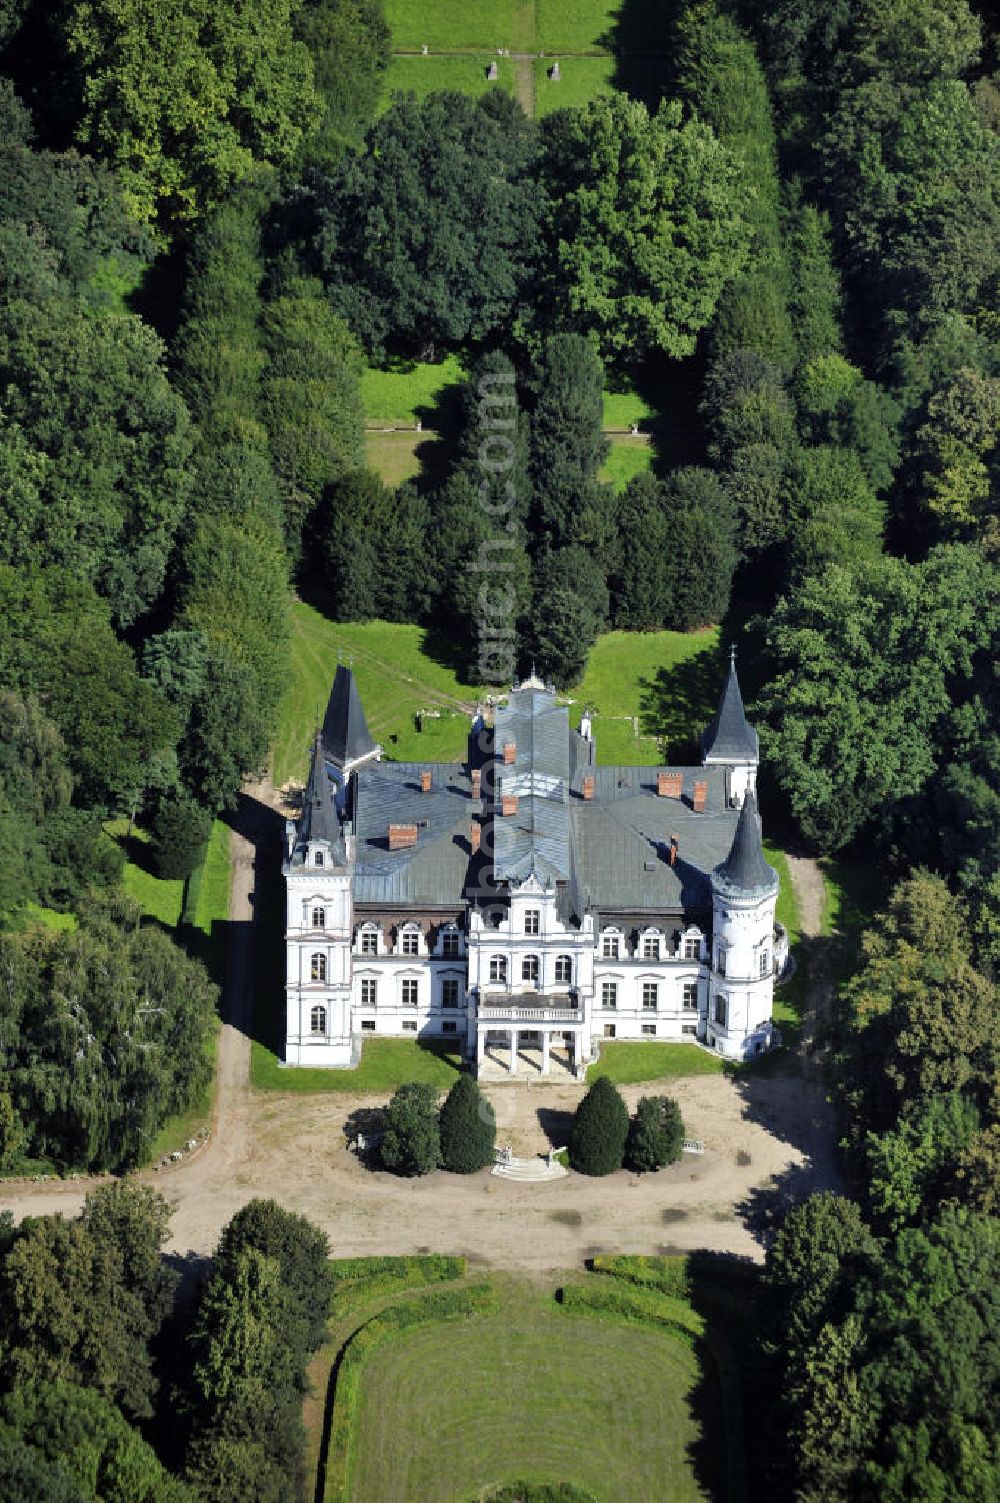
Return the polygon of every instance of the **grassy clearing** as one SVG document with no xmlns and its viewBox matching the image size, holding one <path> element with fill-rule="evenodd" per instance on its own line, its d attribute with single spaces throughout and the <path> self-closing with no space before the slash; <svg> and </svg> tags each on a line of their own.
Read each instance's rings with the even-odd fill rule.
<svg viewBox="0 0 1000 1503">
<path fill-rule="evenodd" d="M 613 439 L 607 458 L 599 473 L 599 479 L 612 484 L 616 491 L 621 491 L 635 475 L 650 470 L 654 455 L 653 447 L 642 439 L 629 436 L 620 436 Z"/>
<path fill-rule="evenodd" d="M 600 765 L 647 766 L 656 764 L 660 760 L 658 738 L 641 732 L 636 736 L 632 718 L 617 718 L 593 716 L 593 732 L 597 749 L 597 760 Z M 570 710 L 570 723 L 575 726 L 579 724 L 583 706 L 578 704 Z"/>
<path fill-rule="evenodd" d="M 600 1060 L 588 1068 L 587 1081 L 592 1082 L 600 1076 L 607 1076 L 617 1085 L 670 1080 L 690 1076 L 722 1073 L 724 1062 L 719 1056 L 688 1043 L 651 1042 L 643 1040 L 635 1042 L 611 1042 L 602 1044 Z"/>
<path fill-rule="evenodd" d="M 851 974 L 858 964 L 861 937 L 876 912 L 885 905 L 889 894 L 889 887 L 883 875 L 870 863 L 849 854 L 823 858 L 821 864 L 826 890 L 826 899 L 822 923 L 822 935 L 835 941 L 831 958 L 835 979 L 842 980 Z"/>
<path fill-rule="evenodd" d="M 428 435 L 409 431 L 380 432 L 369 430 L 365 436 L 366 461 L 369 468 L 379 475 L 385 484 L 394 488 L 420 474 L 421 462 L 417 451 Z"/>
<path fill-rule="evenodd" d="M 643 397 L 632 388 L 619 391 L 605 390 L 603 394 L 603 424 L 606 429 L 630 429 L 633 424 L 638 424 L 642 429 L 653 416 L 652 409 Z"/>
<path fill-rule="evenodd" d="M 535 117 L 539 118 L 562 108 L 580 108 L 599 95 L 613 91 L 616 60 L 608 56 L 586 57 L 569 57 L 560 59 L 560 80 L 556 82 L 549 76 L 553 61 L 548 56 L 534 60 L 535 91 Z"/>
<path fill-rule="evenodd" d="M 280 713 L 274 748 L 274 775 L 277 785 L 305 776 L 312 737 L 323 716 L 338 662 L 352 665 L 372 735 L 382 744 L 387 755 L 396 759 L 420 759 L 437 739 L 437 755 L 447 732 L 429 729 L 436 722 L 427 720 L 426 741 L 416 742 L 415 717 L 420 711 L 435 708 L 453 712 L 448 724 L 447 741 L 454 757 L 462 754 L 469 724 L 456 712 L 477 701 L 477 689 L 461 682 L 453 668 L 429 655 L 430 637 L 424 627 L 377 622 L 344 624 L 331 622 L 307 604 L 296 600 L 292 607 L 292 679 Z"/>
<path fill-rule="evenodd" d="M 387 72 L 380 105 L 382 110 L 387 109 L 394 93 L 414 93 L 420 100 L 433 92 L 444 90 L 458 91 L 476 98 L 497 87 L 511 93 L 514 87 L 514 72 L 511 60 L 483 51 L 467 54 L 416 56 L 392 56 Z M 492 82 L 488 77 L 489 65 L 495 61 L 498 66 L 498 78 Z"/>
<path fill-rule="evenodd" d="M 717 683 L 707 687 L 701 702 L 684 706 L 691 714 L 690 725 L 701 725 L 713 715 L 723 679 L 723 668 L 718 656 L 718 627 L 690 633 L 659 631 L 644 633 L 613 631 L 600 638 L 591 651 L 585 676 L 578 688 L 573 691 L 574 699 L 608 715 L 645 716 L 648 685 L 661 673 L 687 668 L 697 659 L 702 666 L 707 665 Z"/>
<path fill-rule="evenodd" d="M 800 1030 L 807 997 L 808 962 L 800 941 L 800 920 L 798 906 L 786 856 L 782 849 L 765 840 L 764 849 L 767 861 L 778 873 L 780 885 L 775 917 L 788 931 L 789 945 L 795 956 L 797 969 L 793 977 L 774 991 L 773 1018 L 782 1032 L 784 1044 L 794 1043 Z"/>
<path fill-rule="evenodd" d="M 464 368 L 456 356 L 450 355 L 439 363 L 417 362 L 398 363 L 388 368 L 368 366 L 362 374 L 361 395 L 367 421 L 374 423 L 413 424 L 436 406 L 441 393 L 448 387 L 460 383 L 464 377 Z"/>
<path fill-rule="evenodd" d="M 334 1070 L 322 1068 L 281 1068 L 275 1053 L 257 1039 L 252 1046 L 251 1081 L 256 1087 L 296 1094 L 309 1094 L 331 1092 L 366 1092 L 389 1094 L 406 1081 L 423 1081 L 443 1091 L 449 1089 L 460 1069 L 460 1055 L 444 1046 L 425 1044 L 405 1039 L 368 1039 L 364 1045 L 360 1065 L 354 1070 Z"/>
<path fill-rule="evenodd" d="M 384 11 L 390 27 L 393 48 L 419 51 L 422 44 L 439 50 L 492 49 L 514 45 L 513 20 L 514 0 L 435 0 L 431 5 L 425 0 L 386 0 Z"/>
<path fill-rule="evenodd" d="M 77 916 L 71 912 L 61 912 L 31 901 L 24 905 L 24 915 L 28 927 L 39 927 L 52 931 L 71 931 L 76 929 L 78 925 Z"/>
<path fill-rule="evenodd" d="M 566 51 L 571 52 L 606 51 L 608 34 L 613 30 L 622 0 L 536 0 L 536 40 L 538 47 L 546 52 Z"/>
<path fill-rule="evenodd" d="M 151 843 L 150 835 L 123 817 L 106 822 L 105 831 L 120 844 L 128 856 L 124 873 L 124 885 L 129 895 L 139 904 L 144 917 L 157 921 L 170 930 L 176 929 L 182 913 L 184 894 L 184 881 L 158 878 L 146 867 L 145 850 Z"/>
<path fill-rule="evenodd" d="M 504 1312 L 407 1330 L 371 1357 L 362 1375 L 362 1404 L 353 1446 L 353 1503 L 383 1503 L 387 1499 L 420 1499 L 422 1503 L 462 1503 L 485 1487 L 507 1480 L 572 1481 L 618 1503 L 646 1503 L 651 1497 L 681 1503 L 706 1497 L 692 1468 L 691 1451 L 698 1445 L 702 1427 L 694 1413 L 693 1394 L 702 1376 L 695 1352 L 667 1332 L 616 1323 L 569 1319 L 540 1291 L 514 1284 L 504 1291 Z"/>
</svg>

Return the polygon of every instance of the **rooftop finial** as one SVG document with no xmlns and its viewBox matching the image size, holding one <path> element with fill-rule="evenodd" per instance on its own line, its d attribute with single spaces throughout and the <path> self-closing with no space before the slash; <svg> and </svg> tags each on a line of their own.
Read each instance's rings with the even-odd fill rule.
<svg viewBox="0 0 1000 1503">
<path fill-rule="evenodd" d="M 730 649 L 730 661 L 731 669 L 735 671 L 736 657 L 736 653 L 735 642 L 732 642 Z"/>
</svg>

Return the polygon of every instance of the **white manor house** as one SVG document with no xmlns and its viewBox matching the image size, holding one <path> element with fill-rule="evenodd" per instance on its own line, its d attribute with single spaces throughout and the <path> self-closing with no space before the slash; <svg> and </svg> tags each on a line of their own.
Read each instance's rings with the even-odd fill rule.
<svg viewBox="0 0 1000 1503">
<path fill-rule="evenodd" d="M 602 1040 L 692 1040 L 737 1060 L 762 1052 L 773 1044 L 772 1003 L 775 978 L 787 960 L 787 938 L 774 919 L 779 877 L 764 858 L 755 793 L 759 739 L 746 720 L 733 656 L 718 711 L 703 738 L 698 767 L 599 766 L 589 716 L 571 730 L 567 708 L 535 677 L 515 686 L 489 726 L 476 717 L 467 765 L 387 763 L 370 735 L 352 672 L 339 666 L 322 730 L 316 739 L 300 818 L 287 824 L 283 868 L 287 894 L 286 1065 L 351 1067 L 366 1036 L 416 1037 L 455 1044 L 479 1068 L 582 1074 Z"/>
</svg>

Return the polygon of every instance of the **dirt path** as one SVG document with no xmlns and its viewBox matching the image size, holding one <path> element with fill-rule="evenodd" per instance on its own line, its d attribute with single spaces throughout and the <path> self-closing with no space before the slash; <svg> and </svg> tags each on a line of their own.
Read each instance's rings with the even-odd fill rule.
<svg viewBox="0 0 1000 1503">
<path fill-rule="evenodd" d="M 535 107 L 535 79 L 533 62 L 529 57 L 517 56 L 514 60 L 514 80 L 515 94 L 529 120 L 533 118 Z"/>
<path fill-rule="evenodd" d="M 265 784 L 243 801 L 233 840 L 232 926 L 213 1133 L 205 1148 L 172 1169 L 141 1174 L 174 1204 L 171 1249 L 211 1254 L 224 1223 L 253 1196 L 273 1197 L 310 1217 L 327 1231 L 337 1256 L 434 1251 L 462 1253 L 484 1266 L 537 1271 L 564 1268 L 598 1252 L 709 1248 L 759 1259 L 768 1220 L 790 1197 L 837 1185 L 834 1121 L 821 1084 L 812 1071 L 696 1076 L 671 1083 L 691 1135 L 704 1140 L 705 1150 L 654 1176 L 615 1175 L 596 1181 L 577 1176 L 539 1185 L 511 1184 L 484 1174 L 467 1178 L 438 1173 L 414 1182 L 366 1169 L 346 1147 L 345 1124 L 352 1111 L 377 1104 L 371 1095 L 284 1096 L 249 1086 L 249 1010 L 252 996 L 254 862 L 275 859 L 267 841 L 278 796 Z M 500 1139 L 525 1156 L 564 1142 L 581 1087 L 528 1081 L 487 1087 L 497 1113 Z M 2 1186 L 0 1204 L 17 1214 L 76 1213 L 94 1180 Z M 818 911 L 801 899 L 806 933 L 818 926 Z M 656 1086 L 626 1087 L 629 1106 Z"/>
<path fill-rule="evenodd" d="M 804 1013 L 800 1047 L 803 1063 L 808 1066 L 830 1018 L 833 999 L 833 987 L 825 951 L 816 941 L 821 940 L 826 894 L 822 872 L 815 858 L 787 853 L 787 862 L 798 905 L 803 954 L 798 958 L 808 966 L 808 1002 Z"/>
</svg>

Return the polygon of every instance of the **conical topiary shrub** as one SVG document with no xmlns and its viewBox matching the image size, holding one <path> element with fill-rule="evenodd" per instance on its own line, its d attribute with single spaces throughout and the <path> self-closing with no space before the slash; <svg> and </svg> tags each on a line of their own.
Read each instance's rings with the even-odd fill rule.
<svg viewBox="0 0 1000 1503">
<path fill-rule="evenodd" d="M 496 1131 L 493 1109 L 471 1076 L 462 1073 L 454 1083 L 441 1109 L 440 1118 L 440 1133 L 443 1166 L 452 1172 L 470 1174 L 493 1163 Z"/>
<path fill-rule="evenodd" d="M 581 1102 L 575 1115 L 569 1146 L 570 1165 L 580 1172 L 595 1176 L 606 1175 L 622 1167 L 625 1145 L 629 1128 L 629 1114 L 623 1098 L 609 1079 L 602 1075 L 594 1083 Z"/>
</svg>

